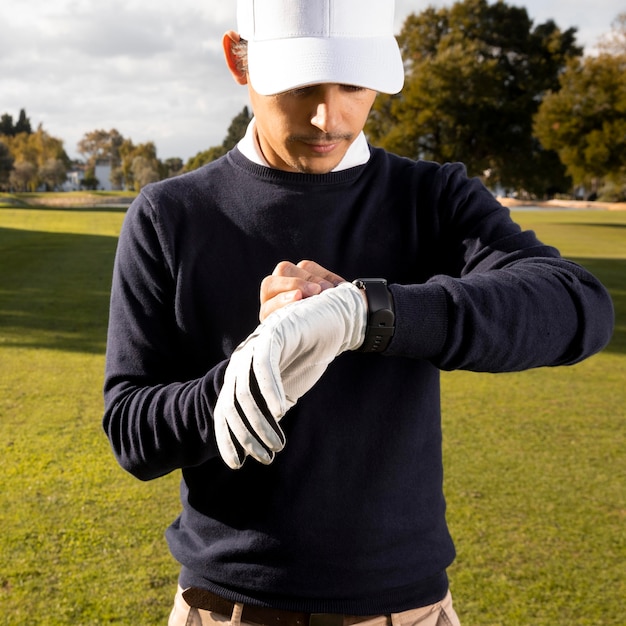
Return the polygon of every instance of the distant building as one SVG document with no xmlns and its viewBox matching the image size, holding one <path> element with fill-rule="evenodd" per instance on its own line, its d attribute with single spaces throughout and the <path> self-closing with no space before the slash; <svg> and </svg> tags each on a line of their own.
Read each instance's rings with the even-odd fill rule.
<svg viewBox="0 0 626 626">
<path fill-rule="evenodd" d="M 100 159 L 96 161 L 94 174 L 96 179 L 98 180 L 98 190 L 111 191 L 114 189 L 110 179 L 112 171 L 112 165 L 110 160 Z"/>
<path fill-rule="evenodd" d="M 84 178 L 84 167 L 74 165 L 67 173 L 67 178 L 61 187 L 62 191 L 79 191 L 82 187 L 82 182 Z"/>
<path fill-rule="evenodd" d="M 62 191 L 78 191 L 83 189 L 86 171 L 89 169 L 87 164 L 79 162 L 74 162 L 71 168 L 67 173 L 67 180 L 61 187 Z M 97 190 L 108 191 L 119 190 L 119 188 L 113 186 L 111 180 L 112 164 L 110 160 L 106 159 L 101 159 L 96 161 L 95 167 L 93 171 L 94 175 L 98 182 L 97 186 Z"/>
</svg>

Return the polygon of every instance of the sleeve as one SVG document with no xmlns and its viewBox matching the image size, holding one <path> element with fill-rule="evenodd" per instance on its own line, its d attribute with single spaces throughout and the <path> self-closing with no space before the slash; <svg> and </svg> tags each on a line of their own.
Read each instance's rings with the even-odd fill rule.
<svg viewBox="0 0 626 626">
<path fill-rule="evenodd" d="M 128 210 L 120 235 L 113 271 L 105 373 L 103 426 L 119 464 L 136 477 L 147 480 L 164 475 L 175 469 L 197 465 L 218 455 L 214 434 L 212 415 L 226 363 L 219 363 L 200 378 L 183 375 L 189 367 L 181 350 L 180 334 L 175 319 L 175 279 L 170 255 L 149 202 L 142 193 Z"/>
<path fill-rule="evenodd" d="M 532 231 L 524 231 L 511 219 L 510 214 L 477 179 L 468 179 L 461 164 L 442 166 L 430 200 L 436 220 L 428 225 L 438 248 L 432 252 L 438 258 L 437 269 L 425 283 L 391 286 L 396 312 L 396 332 L 386 354 L 428 359 L 442 369 L 463 369 L 488 372 L 518 371 L 534 367 L 573 364 L 604 348 L 612 335 L 614 320 L 613 306 L 608 292 L 593 275 L 576 263 L 564 259 L 556 249 L 540 242 Z"/>
</svg>

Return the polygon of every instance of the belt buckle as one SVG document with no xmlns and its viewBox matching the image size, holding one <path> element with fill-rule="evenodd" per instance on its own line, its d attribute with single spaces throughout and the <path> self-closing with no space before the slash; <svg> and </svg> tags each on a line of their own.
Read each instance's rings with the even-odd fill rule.
<svg viewBox="0 0 626 626">
<path fill-rule="evenodd" d="M 312 613 L 309 617 L 309 622 L 308 626 L 343 626 L 344 620 L 343 614 L 329 613 Z"/>
</svg>

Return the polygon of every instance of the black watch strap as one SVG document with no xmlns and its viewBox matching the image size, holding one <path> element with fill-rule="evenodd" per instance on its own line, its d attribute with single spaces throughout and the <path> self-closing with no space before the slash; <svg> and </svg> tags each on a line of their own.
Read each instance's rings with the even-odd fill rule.
<svg viewBox="0 0 626 626">
<path fill-rule="evenodd" d="M 386 349 L 393 336 L 395 328 L 395 317 L 392 297 L 387 287 L 387 280 L 380 278 L 361 278 L 352 282 L 359 288 L 364 290 L 368 304 L 368 315 L 365 339 L 359 351 L 363 352 L 380 353 Z"/>
</svg>

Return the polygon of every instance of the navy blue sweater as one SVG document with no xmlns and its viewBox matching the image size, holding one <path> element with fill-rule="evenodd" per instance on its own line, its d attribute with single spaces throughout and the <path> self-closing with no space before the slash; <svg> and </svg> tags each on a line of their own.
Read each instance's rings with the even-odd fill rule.
<svg viewBox="0 0 626 626">
<path fill-rule="evenodd" d="M 497 372 L 574 363 L 601 349 L 610 338 L 614 315 L 608 294 L 593 276 L 519 228 L 479 181 L 467 178 L 463 166 L 410 161 L 374 148 L 368 164 L 325 176 L 288 173 L 254 165 L 235 149 L 223 158 L 192 173 L 146 187 L 128 211 L 120 238 L 114 271 L 106 368 L 104 426 L 121 466 L 144 481 L 182 469 L 182 513 L 166 532 L 171 552 L 182 565 L 180 584 L 206 587 L 231 599 L 303 611 L 369 614 L 396 612 L 439 600 L 447 589 L 445 571 L 455 556 L 446 524 L 442 480 L 439 369 L 462 369 Z M 395 336 L 384 355 L 346 353 L 335 359 L 320 381 L 282 420 L 288 444 L 269 467 L 249 459 L 240 471 L 229 470 L 218 455 L 211 416 L 231 352 L 258 324 L 260 282 L 280 260 L 311 259 L 350 280 L 360 277 L 385 277 L 390 284 L 397 320 Z"/>
</svg>

